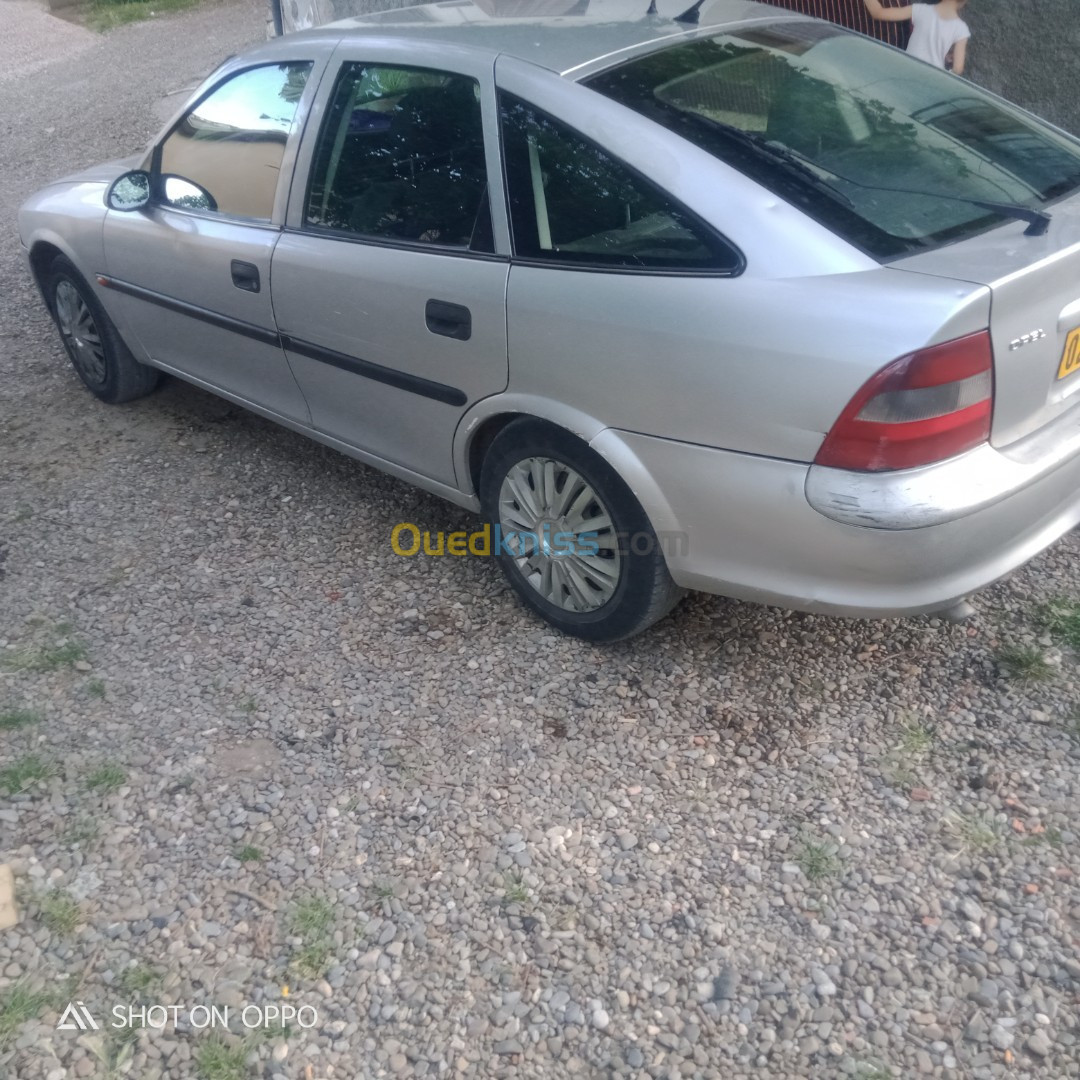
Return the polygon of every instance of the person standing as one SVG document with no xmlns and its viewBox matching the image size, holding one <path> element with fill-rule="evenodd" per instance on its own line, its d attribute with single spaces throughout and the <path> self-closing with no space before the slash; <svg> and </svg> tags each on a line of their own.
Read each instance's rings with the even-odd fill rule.
<svg viewBox="0 0 1080 1080">
<path fill-rule="evenodd" d="M 960 15 L 968 0 L 941 0 L 937 4 L 917 3 L 896 7 L 885 7 L 880 0 L 864 0 L 864 4 L 871 16 L 878 20 L 896 22 L 911 20 L 912 32 L 907 48 L 907 53 L 945 70 L 947 57 L 952 53 L 952 72 L 961 76 L 965 66 L 970 29 Z"/>
</svg>

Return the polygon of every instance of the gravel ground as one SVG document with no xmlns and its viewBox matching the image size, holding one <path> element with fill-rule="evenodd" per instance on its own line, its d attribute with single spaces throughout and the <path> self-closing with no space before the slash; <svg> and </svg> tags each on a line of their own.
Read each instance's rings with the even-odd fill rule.
<svg viewBox="0 0 1080 1080">
<path fill-rule="evenodd" d="M 396 1076 L 741 1078 L 1080 1077 L 1077 851 L 1077 618 L 1047 625 L 1045 605 L 1080 597 L 1075 535 L 979 598 L 979 616 L 963 627 L 928 619 L 869 624 L 813 617 L 695 596 L 647 637 L 603 650 L 553 636 L 516 606 L 494 567 L 479 559 L 404 561 L 390 553 L 390 527 L 404 518 L 431 530 L 470 526 L 466 514 L 178 382 L 131 407 L 103 407 L 79 388 L 20 263 L 10 223 L 17 201 L 47 177 L 138 147 L 158 125 L 155 103 L 264 30 L 260 5 L 215 6 L 109 34 L 75 62 L 59 61 L 0 87 L 3 326 L 0 330 L 0 606 L 0 859 L 14 868 L 23 921 L 0 936 L 0 1077 L 34 1080 L 85 1077 L 341 1080 Z M 178 1006 L 178 1022 L 159 1030 L 111 1028 L 114 1007 Z M 285 1032 L 241 1023 L 243 1006 L 313 1008 Z M 99 1019 L 98 1032 L 55 1030 L 61 1008 L 76 997 Z M 199 1004 L 231 1009 L 229 1033 L 199 1030 Z"/>
</svg>

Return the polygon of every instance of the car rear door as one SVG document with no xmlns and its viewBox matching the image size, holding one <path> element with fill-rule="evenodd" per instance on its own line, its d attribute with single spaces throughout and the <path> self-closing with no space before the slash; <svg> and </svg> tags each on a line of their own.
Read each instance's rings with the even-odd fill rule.
<svg viewBox="0 0 1080 1080">
<path fill-rule="evenodd" d="M 314 93 L 322 65 L 316 53 L 299 48 L 289 61 L 256 62 L 223 76 L 208 88 L 154 149 L 152 170 L 154 197 L 149 207 L 137 212 L 109 211 L 104 228 L 105 273 L 98 281 L 110 290 L 124 324 L 155 363 L 213 389 L 223 391 L 286 418 L 306 422 L 309 411 L 278 340 L 269 283 L 271 256 L 284 220 L 289 175 L 295 158 L 301 122 Z"/>
<path fill-rule="evenodd" d="M 406 47 L 389 41 L 360 39 L 339 46 L 314 108 L 324 121 L 306 136 L 299 156 L 285 232 L 272 255 L 273 304 L 284 347 L 311 409 L 312 425 L 323 434 L 403 470 L 456 486 L 452 455 L 453 433 L 466 408 L 507 385 L 505 298 L 508 269 L 508 234 L 502 202 L 491 56 L 418 42 Z"/>
</svg>

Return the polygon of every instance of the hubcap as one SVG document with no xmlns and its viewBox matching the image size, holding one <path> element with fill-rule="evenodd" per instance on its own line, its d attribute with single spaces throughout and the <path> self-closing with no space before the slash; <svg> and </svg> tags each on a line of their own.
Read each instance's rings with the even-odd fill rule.
<svg viewBox="0 0 1080 1080">
<path fill-rule="evenodd" d="M 63 280 L 56 286 L 55 297 L 56 317 L 63 341 L 76 367 L 89 383 L 102 384 L 106 378 L 106 363 L 104 350 L 99 333 L 89 308 L 77 289 L 70 281 Z"/>
<path fill-rule="evenodd" d="M 523 577 L 549 602 L 567 611 L 581 613 L 596 610 L 611 599 L 619 582 L 621 562 L 618 540 L 609 512 L 592 488 L 574 469 L 551 458 L 529 457 L 512 466 L 502 483 L 499 498 L 499 520 L 503 541 Z"/>
</svg>

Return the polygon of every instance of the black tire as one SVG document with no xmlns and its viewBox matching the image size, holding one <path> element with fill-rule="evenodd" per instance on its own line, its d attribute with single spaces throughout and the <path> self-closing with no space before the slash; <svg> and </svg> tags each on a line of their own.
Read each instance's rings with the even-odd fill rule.
<svg viewBox="0 0 1080 1080">
<path fill-rule="evenodd" d="M 73 366 L 85 386 L 99 399 L 110 404 L 118 404 L 145 396 L 156 388 L 162 376 L 158 370 L 137 362 L 87 282 L 66 257 L 57 255 L 48 268 L 43 289 L 49 309 Z M 81 301 L 80 318 L 74 319 L 77 329 L 65 329 L 65 323 L 73 323 L 67 316 L 73 295 Z"/>
<path fill-rule="evenodd" d="M 494 439 L 483 462 L 479 492 L 484 514 L 492 530 L 492 548 L 508 581 L 523 603 L 562 633 L 595 642 L 611 642 L 637 635 L 668 613 L 685 593 L 671 579 L 660 545 L 644 511 L 617 473 L 600 457 L 574 436 L 549 424 L 529 417 L 510 422 Z M 504 483 L 510 484 L 511 471 L 535 458 L 553 463 L 552 476 L 567 490 L 569 472 L 559 473 L 559 469 L 573 470 L 597 497 L 591 505 L 598 521 L 610 518 L 611 528 L 602 531 L 618 552 L 617 564 L 612 556 L 610 580 L 618 579 L 613 589 L 591 593 L 588 600 L 600 604 L 591 610 L 569 610 L 545 596 L 540 572 L 533 572 L 534 585 L 519 566 L 523 561 L 495 543 L 505 516 L 512 516 L 521 503 L 514 500 L 499 506 Z M 574 603 L 568 588 L 556 588 L 566 602 Z M 560 569 L 560 582 L 567 575 Z M 598 535 L 590 531 L 579 535 Z"/>
</svg>

